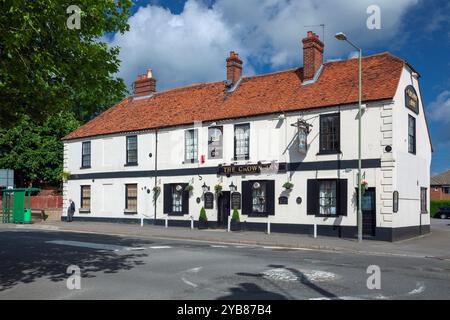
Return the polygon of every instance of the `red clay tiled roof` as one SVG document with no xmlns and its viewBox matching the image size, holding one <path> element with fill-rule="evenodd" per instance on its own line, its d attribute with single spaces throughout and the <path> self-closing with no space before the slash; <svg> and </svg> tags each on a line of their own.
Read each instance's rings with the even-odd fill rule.
<svg viewBox="0 0 450 320">
<path fill-rule="evenodd" d="M 99 135 L 158 128 L 191 123 L 195 121 L 211 121 L 288 111 L 358 103 L 358 59 L 351 60 L 331 62 L 326 63 L 320 76 L 315 83 L 302 86 L 302 68 L 243 78 L 240 84 L 234 92 L 226 92 L 223 81 L 188 86 L 155 93 L 150 99 L 134 100 L 130 96 L 65 137 L 66 140 Z M 387 52 L 363 58 L 363 101 L 372 101 L 394 98 L 405 61 Z"/>
</svg>

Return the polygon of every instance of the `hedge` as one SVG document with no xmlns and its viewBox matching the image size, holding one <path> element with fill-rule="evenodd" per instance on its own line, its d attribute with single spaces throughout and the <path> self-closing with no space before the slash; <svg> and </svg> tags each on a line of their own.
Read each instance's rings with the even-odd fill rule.
<svg viewBox="0 0 450 320">
<path fill-rule="evenodd" d="M 431 200 L 430 203 L 430 211 L 431 217 L 434 217 L 437 213 L 438 212 L 440 207 L 450 207 L 450 200 Z"/>
</svg>

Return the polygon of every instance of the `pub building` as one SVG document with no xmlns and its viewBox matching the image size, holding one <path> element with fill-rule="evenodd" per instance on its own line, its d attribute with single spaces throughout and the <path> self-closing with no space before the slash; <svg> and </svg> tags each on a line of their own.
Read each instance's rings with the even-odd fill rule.
<svg viewBox="0 0 450 320">
<path fill-rule="evenodd" d="M 156 80 L 151 70 L 137 77 L 133 85 L 134 93 L 64 138 L 64 171 L 71 174 L 64 184 L 64 220 L 69 199 L 74 199 L 77 209 L 74 221 L 141 222 L 162 225 L 189 227 L 192 219 L 197 224 L 201 207 L 206 208 L 209 228 L 226 228 L 233 208 L 238 209 L 243 229 L 264 232 L 270 220 L 272 232 L 311 234 L 316 224 L 318 235 L 354 238 L 357 234 L 358 140 L 358 59 L 323 62 L 324 45 L 315 33 L 309 31 L 302 41 L 303 66 L 272 73 L 252 76 L 242 76 L 243 62 L 237 53 L 231 52 L 226 59 L 226 80 L 198 84 L 162 91 L 156 91 Z M 363 101 L 362 122 L 363 234 L 365 238 L 392 241 L 413 237 L 430 231 L 429 204 L 429 177 L 432 148 L 419 86 L 420 76 L 407 61 L 385 52 L 364 57 L 362 63 Z"/>
</svg>

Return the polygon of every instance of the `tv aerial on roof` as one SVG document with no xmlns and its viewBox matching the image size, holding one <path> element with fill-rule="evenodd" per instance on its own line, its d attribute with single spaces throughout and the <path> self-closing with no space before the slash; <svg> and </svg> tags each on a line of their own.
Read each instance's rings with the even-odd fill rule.
<svg viewBox="0 0 450 320">
<path fill-rule="evenodd" d="M 322 27 L 322 42 L 324 41 L 325 37 L 325 24 L 321 24 L 317 25 L 310 25 L 304 26 L 305 28 L 316 27 Z"/>
</svg>

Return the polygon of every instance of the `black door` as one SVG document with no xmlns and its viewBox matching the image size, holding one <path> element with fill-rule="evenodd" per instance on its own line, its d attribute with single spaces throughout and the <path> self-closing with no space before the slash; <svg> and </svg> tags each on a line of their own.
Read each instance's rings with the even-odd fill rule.
<svg viewBox="0 0 450 320">
<path fill-rule="evenodd" d="M 218 198 L 218 215 L 217 219 L 218 227 L 227 227 L 228 223 L 228 218 L 230 214 L 230 192 L 228 191 L 222 191 L 222 193 Z"/>
<path fill-rule="evenodd" d="M 362 204 L 361 202 L 362 213 L 363 235 L 368 236 L 375 236 L 376 226 L 376 202 L 375 204 L 376 199 L 375 194 L 376 196 L 375 188 L 368 188 L 362 197 Z"/>
</svg>

